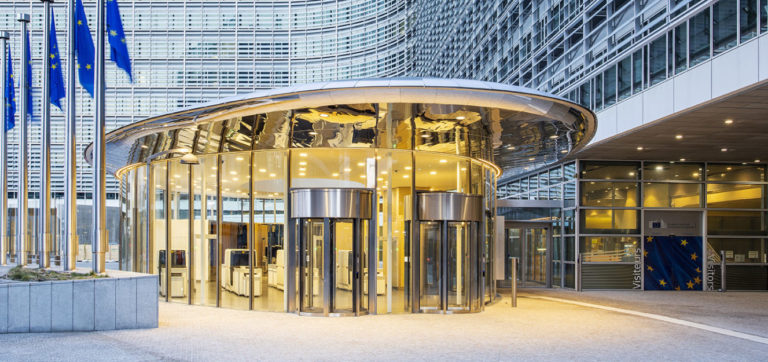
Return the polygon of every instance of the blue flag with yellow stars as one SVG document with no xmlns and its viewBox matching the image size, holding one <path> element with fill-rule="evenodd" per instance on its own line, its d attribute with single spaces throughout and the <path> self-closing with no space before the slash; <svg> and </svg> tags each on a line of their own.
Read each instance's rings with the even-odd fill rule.
<svg viewBox="0 0 768 362">
<path fill-rule="evenodd" d="M 50 67 L 49 71 L 50 79 L 50 102 L 55 105 L 61 110 L 62 110 L 60 99 L 65 98 L 65 89 L 57 41 L 54 16 L 51 13 L 50 38 L 51 36 L 49 53 L 50 61 Z"/>
<path fill-rule="evenodd" d="M 13 64 L 11 56 L 10 45 L 7 45 L 7 55 L 6 59 L 7 63 L 7 74 L 5 75 L 6 79 L 6 83 L 5 94 L 7 103 L 6 104 L 6 117 L 5 124 L 6 130 L 12 129 L 15 125 L 16 102 L 13 70 L 12 66 Z"/>
<path fill-rule="evenodd" d="M 90 95 L 93 99 L 94 89 L 94 72 L 95 50 L 93 40 L 88 25 L 87 20 L 81 0 L 76 0 L 75 5 L 75 19 L 76 23 L 75 40 L 75 48 L 77 55 L 77 65 L 79 81 L 82 86 Z"/>
<path fill-rule="evenodd" d="M 644 278 L 644 290 L 702 290 L 702 237 L 680 236 L 647 236 L 644 242 L 645 265 Z"/>
<path fill-rule="evenodd" d="M 117 66 L 125 71 L 129 77 L 129 78 L 132 83 L 132 78 L 131 65 L 124 31 L 119 11 L 117 0 L 107 0 L 106 18 L 106 22 L 108 34 L 108 39 L 110 46 L 110 60 L 116 63 Z"/>
<path fill-rule="evenodd" d="M 29 30 L 26 35 L 25 49 L 24 50 L 26 54 L 26 58 L 28 61 L 26 65 L 26 77 L 27 87 L 25 96 L 27 100 L 27 114 L 31 120 L 33 115 L 32 94 L 31 90 L 32 88 L 32 72 L 30 44 Z"/>
</svg>

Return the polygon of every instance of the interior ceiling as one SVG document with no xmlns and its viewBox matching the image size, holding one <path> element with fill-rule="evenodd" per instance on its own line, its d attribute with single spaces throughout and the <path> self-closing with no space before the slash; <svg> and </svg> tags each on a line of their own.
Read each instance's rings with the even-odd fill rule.
<svg viewBox="0 0 768 362">
<path fill-rule="evenodd" d="M 751 162 L 758 160 L 762 162 L 768 161 L 768 83 L 759 86 L 698 107 L 693 110 L 679 114 L 645 125 L 638 129 L 587 147 L 569 158 L 612 160 L 625 160 L 696 161 Z M 726 120 L 733 120 L 730 125 L 726 124 Z M 677 139 L 676 135 L 682 135 L 682 139 Z"/>
</svg>

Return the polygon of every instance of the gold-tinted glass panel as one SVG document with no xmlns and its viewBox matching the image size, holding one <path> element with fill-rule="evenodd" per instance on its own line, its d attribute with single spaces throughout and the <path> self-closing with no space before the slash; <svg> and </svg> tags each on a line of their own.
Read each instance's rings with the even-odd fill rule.
<svg viewBox="0 0 768 362">
<path fill-rule="evenodd" d="M 658 183 L 644 183 L 643 197 L 644 197 L 643 203 L 645 207 L 685 208 L 696 208 L 700 207 L 700 196 L 701 184 Z"/>
</svg>

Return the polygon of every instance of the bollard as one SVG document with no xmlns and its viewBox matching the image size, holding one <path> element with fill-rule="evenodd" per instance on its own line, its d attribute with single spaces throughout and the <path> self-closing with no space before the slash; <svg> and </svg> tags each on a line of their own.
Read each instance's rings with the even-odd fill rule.
<svg viewBox="0 0 768 362">
<path fill-rule="evenodd" d="M 720 264 L 721 272 L 721 292 L 726 292 L 726 262 L 725 251 L 721 250 L 720 252 L 721 260 Z"/>
<path fill-rule="evenodd" d="M 511 272 L 512 276 L 511 285 L 511 303 L 512 307 L 517 307 L 517 272 L 518 258 L 514 256 L 511 260 Z"/>
</svg>

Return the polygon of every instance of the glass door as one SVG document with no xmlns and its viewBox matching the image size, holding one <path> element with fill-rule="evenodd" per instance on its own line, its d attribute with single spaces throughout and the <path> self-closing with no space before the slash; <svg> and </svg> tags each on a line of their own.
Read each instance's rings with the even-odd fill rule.
<svg viewBox="0 0 768 362">
<path fill-rule="evenodd" d="M 505 228 L 505 285 L 510 286 L 512 277 L 511 262 L 512 258 L 518 258 L 517 277 L 520 286 L 532 287 L 539 286 L 550 287 L 550 258 L 551 226 L 547 224 L 535 223 L 508 223 Z"/>
<path fill-rule="evenodd" d="M 469 310 L 470 292 L 470 223 L 466 222 L 449 222 L 447 230 L 447 277 L 448 286 L 447 291 L 447 310 Z"/>
<path fill-rule="evenodd" d="M 547 282 L 547 266 L 550 264 L 547 262 L 548 242 L 548 229 L 539 227 L 526 228 L 525 234 L 526 248 L 526 284 L 531 284 L 535 285 L 546 286 Z"/>
<path fill-rule="evenodd" d="M 437 310 L 441 309 L 441 251 L 442 237 L 441 222 L 420 222 L 420 261 L 419 280 L 420 308 L 422 311 L 427 310 Z"/>
<path fill-rule="evenodd" d="M 301 245 L 300 278 L 301 312 L 316 313 L 325 313 L 324 293 L 325 271 L 325 247 L 324 243 L 325 231 L 324 220 L 308 219 L 304 219 L 303 225 Z"/>
<path fill-rule="evenodd" d="M 367 248 L 363 247 L 361 231 L 367 229 L 367 220 L 320 218 L 318 219 L 300 219 L 301 230 L 300 243 L 300 277 L 299 281 L 300 303 L 300 313 L 305 314 L 332 315 L 356 315 L 362 312 L 367 312 L 368 306 L 367 298 L 362 298 L 361 270 L 363 261 L 367 253 Z"/>
</svg>

